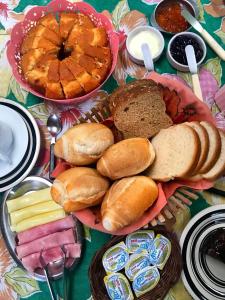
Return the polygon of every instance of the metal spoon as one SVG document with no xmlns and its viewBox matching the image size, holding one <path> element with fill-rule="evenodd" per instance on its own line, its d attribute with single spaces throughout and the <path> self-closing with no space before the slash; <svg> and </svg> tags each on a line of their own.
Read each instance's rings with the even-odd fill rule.
<svg viewBox="0 0 225 300">
<path fill-rule="evenodd" d="M 54 146 L 56 142 L 56 138 L 62 129 L 62 125 L 61 120 L 56 114 L 51 114 L 53 115 L 50 115 L 47 121 L 47 126 L 48 130 L 52 137 L 51 141 L 50 150 L 50 162 L 49 173 L 49 177 L 50 179 L 54 179 L 51 175 L 53 171 L 55 166 L 54 151 Z"/>
</svg>

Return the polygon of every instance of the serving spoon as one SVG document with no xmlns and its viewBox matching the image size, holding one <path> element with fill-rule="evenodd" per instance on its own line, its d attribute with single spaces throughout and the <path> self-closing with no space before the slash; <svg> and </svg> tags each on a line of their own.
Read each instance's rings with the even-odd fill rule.
<svg viewBox="0 0 225 300">
<path fill-rule="evenodd" d="M 47 121 L 47 126 L 48 130 L 52 137 L 51 139 L 50 152 L 50 162 L 49 173 L 49 177 L 52 181 L 54 178 L 52 177 L 52 173 L 53 171 L 55 166 L 54 151 L 54 146 L 56 142 L 56 138 L 59 133 L 60 133 L 62 129 L 62 125 L 60 117 L 59 117 L 55 114 L 51 114 L 53 115 L 50 115 Z"/>
</svg>

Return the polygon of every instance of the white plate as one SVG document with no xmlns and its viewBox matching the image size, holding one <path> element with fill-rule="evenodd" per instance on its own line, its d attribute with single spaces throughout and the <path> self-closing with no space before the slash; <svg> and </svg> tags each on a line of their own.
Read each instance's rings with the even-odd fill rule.
<svg viewBox="0 0 225 300">
<path fill-rule="evenodd" d="M 186 288 L 194 300 L 220 300 L 225 299 L 225 265 L 222 261 L 215 258 L 211 255 L 209 255 L 208 240 L 215 241 L 213 234 L 219 230 L 225 231 L 225 205 L 216 205 L 203 210 L 190 220 L 190 221 L 183 231 L 180 241 L 181 251 L 182 249 L 183 267 L 182 279 Z M 205 245 L 207 246 L 205 251 Z"/>
<path fill-rule="evenodd" d="M 12 151 L 10 155 L 11 161 L 11 163 L 4 162 L 0 160 L 0 177 L 6 176 L 9 172 L 13 171 L 23 158 L 26 152 L 28 144 L 28 131 L 25 123 L 21 115 L 12 109 L 8 107 L 1 105 L 0 106 L 0 121 L 7 125 L 11 128 L 13 135 L 13 146 Z"/>
<path fill-rule="evenodd" d="M 40 148 L 40 134 L 39 129 L 36 122 L 34 118 L 27 109 L 18 103 L 14 101 L 3 98 L 0 98 L 0 106 L 2 103 L 2 105 L 10 108 L 18 112 L 24 119 L 28 125 L 29 129 L 31 129 L 32 133 L 33 147 L 32 154 L 29 160 L 22 170 L 20 168 L 20 173 L 16 176 L 12 178 L 11 177 L 7 179 L 7 182 L 4 181 L 4 183 L 0 181 L 0 192 L 6 191 L 7 190 L 13 187 L 19 183 L 30 173 L 34 166 L 37 160 L 39 154 Z"/>
</svg>

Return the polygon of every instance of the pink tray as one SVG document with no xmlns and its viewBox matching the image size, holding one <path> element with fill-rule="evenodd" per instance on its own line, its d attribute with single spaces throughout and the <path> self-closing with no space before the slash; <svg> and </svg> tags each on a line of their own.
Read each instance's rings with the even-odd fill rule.
<svg viewBox="0 0 225 300">
<path fill-rule="evenodd" d="M 119 47 L 119 41 L 117 33 L 114 31 L 113 26 L 111 22 L 107 17 L 102 14 L 97 12 L 93 7 L 88 4 L 84 2 L 72 3 L 65 0 L 53 0 L 46 6 L 38 6 L 31 9 L 26 15 L 24 21 L 16 24 L 13 28 L 11 34 L 11 39 L 7 45 L 7 57 L 12 69 L 13 74 L 17 81 L 24 89 L 33 94 L 46 100 L 54 101 L 58 103 L 66 104 L 67 103 L 82 102 L 87 100 L 93 96 L 102 86 L 108 79 L 114 70 L 117 62 L 117 58 Z M 25 80 L 23 76 L 22 71 L 20 67 L 20 50 L 21 44 L 28 31 L 33 27 L 40 18 L 47 14 L 52 13 L 57 16 L 59 12 L 64 11 L 71 11 L 75 12 L 78 11 L 89 16 L 96 26 L 104 26 L 107 32 L 111 50 L 112 56 L 112 65 L 109 73 L 107 77 L 98 88 L 83 96 L 70 99 L 57 100 L 45 97 L 44 95 L 34 90 Z"/>
</svg>

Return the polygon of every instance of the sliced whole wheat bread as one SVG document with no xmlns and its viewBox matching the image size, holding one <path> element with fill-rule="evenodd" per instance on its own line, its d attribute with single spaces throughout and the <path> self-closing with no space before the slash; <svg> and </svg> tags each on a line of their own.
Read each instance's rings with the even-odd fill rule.
<svg viewBox="0 0 225 300">
<path fill-rule="evenodd" d="M 217 179 L 225 173 L 225 133 L 221 130 L 219 128 L 219 132 L 221 139 L 221 151 L 219 157 L 216 162 L 213 166 L 207 173 L 203 174 L 202 175 L 203 178 L 208 180 L 212 180 L 213 181 Z"/>
<path fill-rule="evenodd" d="M 166 107 L 163 98 L 162 88 L 155 83 L 150 85 L 141 85 L 133 87 L 128 91 L 126 93 L 122 93 L 123 97 L 119 100 L 117 100 L 116 105 L 112 113 L 113 115 L 114 123 L 118 130 L 122 132 L 125 138 L 136 137 L 144 137 L 148 138 L 153 136 L 160 131 L 159 130 L 163 128 L 167 128 L 172 125 L 172 121 L 166 113 Z"/>
<path fill-rule="evenodd" d="M 198 136 L 194 129 L 184 124 L 180 124 L 178 125 L 172 126 L 166 129 L 162 129 L 151 141 L 156 153 L 156 157 L 154 162 L 152 166 L 147 170 L 146 175 L 153 179 L 165 182 L 175 178 L 185 177 L 189 175 L 193 170 L 198 162 L 199 157 L 200 153 L 200 141 Z"/>
<path fill-rule="evenodd" d="M 192 174 L 192 175 L 196 175 L 201 168 L 205 161 L 208 153 L 209 147 L 209 139 L 208 134 L 206 130 L 199 122 L 195 121 L 191 122 L 186 122 L 185 124 L 191 127 L 195 130 L 198 135 L 200 140 L 201 150 L 199 158 L 197 165 Z"/>
<path fill-rule="evenodd" d="M 209 148 L 207 156 L 205 161 L 201 168 L 199 169 L 198 173 L 203 174 L 208 172 L 213 166 L 217 160 L 220 154 L 221 150 L 221 140 L 219 132 L 217 128 L 212 124 L 206 121 L 199 122 L 206 130 L 208 134 L 209 140 Z"/>
</svg>

